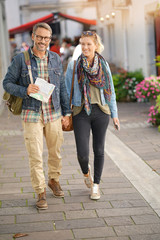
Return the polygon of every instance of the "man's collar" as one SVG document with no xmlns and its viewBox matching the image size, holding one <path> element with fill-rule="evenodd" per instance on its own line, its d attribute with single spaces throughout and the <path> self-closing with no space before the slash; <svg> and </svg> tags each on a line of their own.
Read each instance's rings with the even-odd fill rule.
<svg viewBox="0 0 160 240">
<path fill-rule="evenodd" d="M 30 50 L 31 50 L 31 54 L 35 57 L 41 59 L 39 57 L 35 55 L 33 51 L 33 47 L 31 47 Z M 46 50 L 45 54 L 42 59 L 46 58 L 47 56 L 48 58 L 48 50 Z"/>
</svg>

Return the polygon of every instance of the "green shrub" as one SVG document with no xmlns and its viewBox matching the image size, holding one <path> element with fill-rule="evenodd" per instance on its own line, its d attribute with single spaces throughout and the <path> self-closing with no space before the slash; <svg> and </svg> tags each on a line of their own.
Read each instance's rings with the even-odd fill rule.
<svg viewBox="0 0 160 240">
<path fill-rule="evenodd" d="M 153 106 L 150 107 L 148 116 L 149 116 L 148 122 L 155 126 L 158 126 L 158 131 L 160 131 L 160 95 L 159 95 L 156 100 L 156 104 L 157 105 Z"/>
<path fill-rule="evenodd" d="M 136 85 L 144 79 L 144 77 L 141 70 L 139 70 L 132 72 L 128 72 L 122 69 L 119 74 L 113 74 L 113 79 L 116 95 L 117 102 L 118 101 L 136 101 L 135 93 L 136 91 Z"/>
<path fill-rule="evenodd" d="M 160 55 L 157 55 L 155 61 L 156 63 L 154 64 L 158 67 L 160 67 Z"/>
</svg>

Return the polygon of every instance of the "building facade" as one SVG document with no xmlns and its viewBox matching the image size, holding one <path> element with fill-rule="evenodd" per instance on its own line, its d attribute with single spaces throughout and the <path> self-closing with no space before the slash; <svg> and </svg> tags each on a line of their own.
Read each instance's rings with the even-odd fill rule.
<svg viewBox="0 0 160 240">
<path fill-rule="evenodd" d="M 51 13 L 61 12 L 72 16 L 90 19 L 97 19 L 97 0 L 69 0 L 71 1 L 63 0 L 45 0 L 47 1 L 41 0 L 6 0 L 7 18 L 8 25 L 8 29 L 10 29 L 18 26 L 45 16 Z M 59 22 L 60 26 L 59 38 L 62 39 L 65 37 L 73 38 L 80 35 L 84 28 L 83 24 L 61 18 L 57 20 Z M 15 35 L 16 41 L 19 45 L 23 41 L 30 42 L 30 37 L 28 33 L 26 34 L 19 34 Z"/>
<path fill-rule="evenodd" d="M 158 33 L 155 27 L 157 15 L 159 7 L 159 1 L 155 0 L 139 0 L 141 1 L 133 0 L 101 0 L 100 5 L 104 7 L 100 7 L 100 17 L 98 20 L 98 30 L 103 40 L 105 47 L 104 55 L 107 60 L 111 63 L 113 63 L 117 66 L 129 71 L 134 71 L 142 68 L 143 73 L 145 76 L 156 75 L 157 71 L 154 59 L 158 52 L 157 47 L 159 41 L 157 37 Z"/>
<path fill-rule="evenodd" d="M 0 115 L 2 111 L 4 106 L 4 103 L 2 99 L 3 97 L 3 92 L 2 81 L 6 72 L 9 62 L 9 50 L 8 45 L 9 47 L 8 40 L 8 35 L 6 19 L 5 6 L 5 0 L 0 0 Z"/>
</svg>

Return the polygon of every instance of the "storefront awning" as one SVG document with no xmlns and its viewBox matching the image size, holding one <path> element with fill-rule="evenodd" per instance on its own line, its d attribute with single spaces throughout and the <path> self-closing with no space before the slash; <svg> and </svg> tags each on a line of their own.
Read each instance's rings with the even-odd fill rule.
<svg viewBox="0 0 160 240">
<path fill-rule="evenodd" d="M 96 25 L 96 20 L 91 20 L 82 18 L 76 17 L 61 13 L 59 13 L 59 17 L 60 16 L 66 19 L 75 21 L 83 24 L 92 25 Z"/>
<path fill-rule="evenodd" d="M 54 22 L 55 19 L 56 21 L 58 17 L 59 17 L 70 20 L 78 22 L 83 24 L 90 25 L 96 25 L 96 20 L 92 20 L 76 17 L 64 14 L 59 12 L 60 13 L 52 13 L 43 17 L 27 23 L 11 29 L 10 28 L 9 33 L 10 37 L 14 37 L 15 34 L 23 33 L 29 31 L 31 31 L 34 25 L 39 22 L 45 22 L 49 24 L 50 23 Z"/>
<path fill-rule="evenodd" d="M 43 17 L 27 23 L 11 29 L 10 28 L 9 33 L 10 37 L 14 36 L 15 34 L 22 33 L 29 31 L 31 31 L 33 27 L 36 23 L 41 22 L 51 23 L 54 19 L 54 14 L 52 13 L 48 15 Z"/>
</svg>

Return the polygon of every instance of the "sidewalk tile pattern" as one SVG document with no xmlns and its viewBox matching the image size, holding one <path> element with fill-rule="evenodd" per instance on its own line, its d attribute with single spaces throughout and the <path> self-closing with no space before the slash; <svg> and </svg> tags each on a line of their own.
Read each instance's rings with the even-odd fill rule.
<svg viewBox="0 0 160 240">
<path fill-rule="evenodd" d="M 0 240 L 12 240 L 15 233 L 26 233 L 29 235 L 21 239 L 26 240 L 51 240 L 55 239 L 64 240 L 70 240 L 74 239 L 79 240 L 89 239 L 104 240 L 160 240 L 160 219 L 137 190 L 133 186 L 109 157 L 105 154 L 105 163 L 100 187 L 101 193 L 101 197 L 99 201 L 90 200 L 89 196 L 90 192 L 86 187 L 76 158 L 76 152 L 73 133 L 64 133 L 64 143 L 62 149 L 63 166 L 62 175 L 60 181 L 65 194 L 64 199 L 55 199 L 47 188 L 47 195 L 48 209 L 44 211 L 35 209 L 36 195 L 31 186 L 27 154 L 25 149 L 20 118 L 12 116 L 8 119 L 7 110 L 0 118 Z M 143 158 L 152 167 L 158 172 L 158 161 L 159 159 L 157 154 L 160 150 L 160 145 L 159 136 L 155 128 L 150 127 L 146 122 L 146 109 L 140 112 L 139 106 L 132 104 L 128 106 L 124 104 L 119 105 L 123 131 L 116 133 L 118 137 Z M 47 182 L 47 150 L 45 144 L 43 153 L 45 174 Z M 91 150 L 90 155 L 92 168 L 93 170 L 93 154 Z M 136 125 L 127 125 L 130 121 L 139 123 Z M 133 108 L 133 115 L 127 112 Z M 153 157 L 146 159 L 147 155 Z"/>
</svg>

